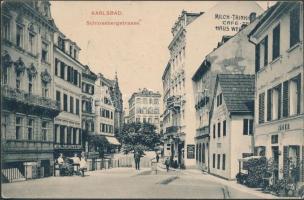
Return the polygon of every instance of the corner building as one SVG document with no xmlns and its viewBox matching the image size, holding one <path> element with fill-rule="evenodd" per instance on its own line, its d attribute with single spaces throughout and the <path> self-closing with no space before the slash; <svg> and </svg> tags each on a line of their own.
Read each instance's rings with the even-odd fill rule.
<svg viewBox="0 0 304 200">
<path fill-rule="evenodd" d="M 304 72 L 303 61 L 303 6 L 302 2 L 279 2 L 270 8 L 253 31 L 250 34 L 250 40 L 257 45 L 255 50 L 256 60 L 256 70 L 255 123 L 255 133 L 254 137 L 255 143 L 255 154 L 263 156 L 273 160 L 275 168 L 273 174 L 274 182 L 280 178 L 286 178 L 290 177 L 291 171 L 289 170 L 292 163 L 298 166 L 298 181 L 303 183 L 304 179 L 304 165 L 303 161 L 304 151 L 304 107 L 303 90 L 304 86 L 303 77 Z"/>
</svg>

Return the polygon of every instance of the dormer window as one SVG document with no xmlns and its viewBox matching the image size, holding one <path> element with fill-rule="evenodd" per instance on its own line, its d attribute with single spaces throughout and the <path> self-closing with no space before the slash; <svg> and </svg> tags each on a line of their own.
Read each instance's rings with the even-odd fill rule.
<svg viewBox="0 0 304 200">
<path fill-rule="evenodd" d="M 76 53 L 77 53 L 75 48 L 74 51 L 74 59 L 76 59 Z"/>
<path fill-rule="evenodd" d="M 72 46 L 70 46 L 69 49 L 69 53 L 72 57 Z"/>
<path fill-rule="evenodd" d="M 60 50 L 65 51 L 65 44 L 64 40 L 60 37 L 58 37 L 58 45 L 59 49 L 62 49 Z"/>
</svg>

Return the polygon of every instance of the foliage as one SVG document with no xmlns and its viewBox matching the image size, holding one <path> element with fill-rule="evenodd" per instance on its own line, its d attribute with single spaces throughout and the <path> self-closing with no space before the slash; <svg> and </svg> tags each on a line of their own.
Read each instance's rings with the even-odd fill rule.
<svg viewBox="0 0 304 200">
<path fill-rule="evenodd" d="M 273 183 L 272 189 L 275 193 L 280 194 L 282 190 L 283 191 L 285 192 L 283 193 L 286 193 L 287 185 L 287 180 L 283 179 L 279 179 L 274 185 Z"/>
<path fill-rule="evenodd" d="M 249 174 L 245 174 L 240 172 L 236 175 L 236 179 L 238 183 L 242 184 L 246 184 L 248 175 Z"/>
<path fill-rule="evenodd" d="M 156 128 L 153 124 L 147 123 L 140 123 L 136 122 L 138 123 L 132 123 L 124 124 L 122 131 L 117 136 L 119 140 L 123 145 L 124 153 L 128 153 L 132 151 L 137 151 L 142 153 L 147 150 L 154 150 L 154 148 L 160 141 L 160 137 L 156 132 Z"/>
<path fill-rule="evenodd" d="M 263 182 L 263 177 L 265 176 L 265 172 L 267 172 L 267 159 L 264 157 L 260 157 L 262 158 L 253 158 L 248 160 L 247 162 L 248 170 L 247 185 L 250 187 L 260 187 Z"/>
</svg>

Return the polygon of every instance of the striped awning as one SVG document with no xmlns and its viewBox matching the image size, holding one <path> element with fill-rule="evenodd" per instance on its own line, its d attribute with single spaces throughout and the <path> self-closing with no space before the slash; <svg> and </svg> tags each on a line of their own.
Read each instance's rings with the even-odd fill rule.
<svg viewBox="0 0 304 200">
<path fill-rule="evenodd" d="M 105 136 L 107 140 L 110 144 L 117 145 L 121 145 L 117 139 L 118 138 L 107 136 Z"/>
</svg>

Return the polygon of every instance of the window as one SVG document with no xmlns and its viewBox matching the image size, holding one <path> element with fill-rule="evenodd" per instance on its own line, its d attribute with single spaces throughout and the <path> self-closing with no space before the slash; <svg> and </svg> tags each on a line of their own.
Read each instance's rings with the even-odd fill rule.
<svg viewBox="0 0 304 200">
<path fill-rule="evenodd" d="M 65 41 L 60 37 L 58 37 L 58 45 L 59 49 L 62 49 L 60 50 L 65 51 Z"/>
<path fill-rule="evenodd" d="M 61 102 L 61 95 L 60 91 L 56 91 L 56 102 L 57 100 L 60 104 Z"/>
<path fill-rule="evenodd" d="M 28 127 L 28 140 L 32 140 L 33 138 L 33 128 L 34 120 L 32 119 L 28 119 L 28 125 L 27 123 Z"/>
<path fill-rule="evenodd" d="M 154 108 L 154 114 L 159 114 L 159 108 Z"/>
<path fill-rule="evenodd" d="M 272 91 L 270 88 L 267 92 L 267 121 L 271 121 L 272 119 Z"/>
<path fill-rule="evenodd" d="M 29 49 L 30 53 L 34 54 L 35 52 L 34 53 L 35 43 L 35 37 L 34 33 L 29 32 L 29 39 L 28 37 L 29 41 Z"/>
<path fill-rule="evenodd" d="M 18 24 L 17 23 L 16 30 L 16 43 L 17 47 L 21 47 L 22 49 L 23 45 L 23 26 Z"/>
<path fill-rule="evenodd" d="M 80 105 L 79 99 L 76 99 L 76 115 L 79 115 L 79 103 Z"/>
<path fill-rule="evenodd" d="M 75 49 L 74 50 L 74 59 L 76 59 L 76 55 L 77 53 Z"/>
<path fill-rule="evenodd" d="M 218 137 L 221 137 L 221 123 L 218 123 L 217 129 L 218 131 Z"/>
<path fill-rule="evenodd" d="M 159 101 L 156 97 L 154 100 L 154 104 L 159 104 Z"/>
<path fill-rule="evenodd" d="M 16 138 L 17 140 L 22 139 L 22 123 L 23 119 L 20 117 L 16 117 Z"/>
<path fill-rule="evenodd" d="M 289 90 L 289 83 L 290 82 L 286 81 L 284 82 L 283 83 L 283 108 L 282 106 L 283 110 L 283 117 L 287 117 L 289 114 L 289 94 L 288 96 Z"/>
<path fill-rule="evenodd" d="M 69 53 L 72 57 L 72 46 L 69 46 Z"/>
<path fill-rule="evenodd" d="M 144 116 L 143 121 L 145 124 L 146 122 L 146 118 Z"/>
<path fill-rule="evenodd" d="M 77 136 L 77 129 L 76 128 L 72 128 L 73 132 L 73 144 L 77 144 L 77 140 L 76 142 Z"/>
<path fill-rule="evenodd" d="M 255 47 L 255 72 L 258 72 L 260 69 L 260 44 L 257 44 Z"/>
<path fill-rule="evenodd" d="M 225 168 L 226 156 L 227 155 L 223 154 L 222 161 L 222 170 L 225 170 Z"/>
<path fill-rule="evenodd" d="M 152 118 L 149 117 L 148 119 L 148 123 L 152 123 Z"/>
<path fill-rule="evenodd" d="M 157 124 L 159 123 L 159 118 L 154 118 L 154 123 Z"/>
<path fill-rule="evenodd" d="M 41 58 L 41 61 L 46 62 L 48 61 L 48 44 L 46 42 L 42 42 Z"/>
<path fill-rule="evenodd" d="M 260 67 L 265 66 L 268 64 L 268 36 L 267 36 L 261 41 L 260 46 L 260 53 L 259 60 L 260 64 L 259 65 Z"/>
<path fill-rule="evenodd" d="M 243 135 L 252 135 L 253 133 L 253 120 L 251 119 L 243 119 Z"/>
<path fill-rule="evenodd" d="M 259 120 L 258 119 L 259 123 L 259 124 L 264 123 L 264 109 L 265 97 L 265 93 L 261 93 L 260 95 L 259 93 L 259 116 L 258 114 Z"/>
<path fill-rule="evenodd" d="M 223 136 L 226 136 L 226 120 L 224 120 L 223 123 Z"/>
<path fill-rule="evenodd" d="M 1 137 L 2 139 L 6 139 L 7 130 L 8 120 L 8 118 L 9 120 L 8 115 L 7 116 L 6 114 L 2 116 L 1 123 Z"/>
<path fill-rule="evenodd" d="M 66 94 L 64 94 L 63 97 L 63 110 L 67 112 L 67 106 L 68 108 L 67 101 L 68 101 L 67 98 L 68 98 Z"/>
<path fill-rule="evenodd" d="M 49 94 L 49 90 L 48 87 L 46 83 L 42 83 L 42 96 L 47 98 L 49 96 L 48 92 Z"/>
<path fill-rule="evenodd" d="M 300 7 L 298 4 L 290 13 L 290 47 L 294 46 L 294 45 L 300 41 Z"/>
<path fill-rule="evenodd" d="M 294 78 L 290 80 L 290 113 L 291 117 L 293 115 L 300 114 L 300 107 L 301 89 L 301 74 L 300 74 Z"/>
<path fill-rule="evenodd" d="M 65 63 L 64 62 L 60 62 L 60 78 L 65 79 Z"/>
<path fill-rule="evenodd" d="M 45 121 L 43 121 L 42 124 L 42 139 L 43 141 L 47 141 L 48 127 L 47 129 L 48 123 Z"/>
<path fill-rule="evenodd" d="M 274 60 L 280 56 L 280 24 L 276 26 L 273 30 L 273 44 L 272 49 L 273 47 L 272 54 L 273 52 L 272 59 Z"/>
<path fill-rule="evenodd" d="M 140 122 L 140 118 L 136 118 L 136 122 Z"/>
<path fill-rule="evenodd" d="M 147 104 L 147 98 L 143 98 L 143 103 L 146 104 Z"/>
<path fill-rule="evenodd" d="M 217 155 L 213 154 L 213 168 L 215 168 L 216 156 Z"/>
<path fill-rule="evenodd" d="M 2 22 L 3 28 L 1 29 L 3 38 L 7 40 L 10 40 L 10 20 L 4 17 L 3 16 L 3 20 Z"/>
<path fill-rule="evenodd" d="M 64 144 L 65 142 L 65 127 L 64 126 L 60 126 L 60 144 Z"/>
<path fill-rule="evenodd" d="M 70 113 L 74 113 L 74 99 L 71 95 L 70 98 Z"/>
<path fill-rule="evenodd" d="M 32 86 L 33 88 L 32 81 L 32 76 L 29 76 L 28 90 L 28 93 L 31 94 L 32 94 Z"/>
<path fill-rule="evenodd" d="M 222 93 L 218 95 L 217 98 L 217 106 L 220 106 L 222 103 Z"/>
<path fill-rule="evenodd" d="M 280 119 L 281 113 L 281 84 L 277 86 L 272 90 L 272 102 L 273 100 L 272 109 L 272 118 L 273 120 Z"/>
<path fill-rule="evenodd" d="M 67 144 L 71 144 L 72 130 L 72 128 L 71 127 L 67 127 Z"/>
<path fill-rule="evenodd" d="M 277 144 L 278 142 L 278 135 L 272 135 L 271 138 L 271 144 Z"/>
<path fill-rule="evenodd" d="M 216 131 L 215 128 L 216 130 L 216 125 L 214 123 L 213 128 L 213 138 L 216 138 Z"/>
<path fill-rule="evenodd" d="M 16 89 L 20 89 L 21 84 L 19 83 L 21 83 L 20 79 L 20 75 L 18 72 L 16 75 Z"/>
<path fill-rule="evenodd" d="M 217 154 L 217 169 L 220 169 L 220 159 L 221 155 L 219 154 Z"/>
</svg>

